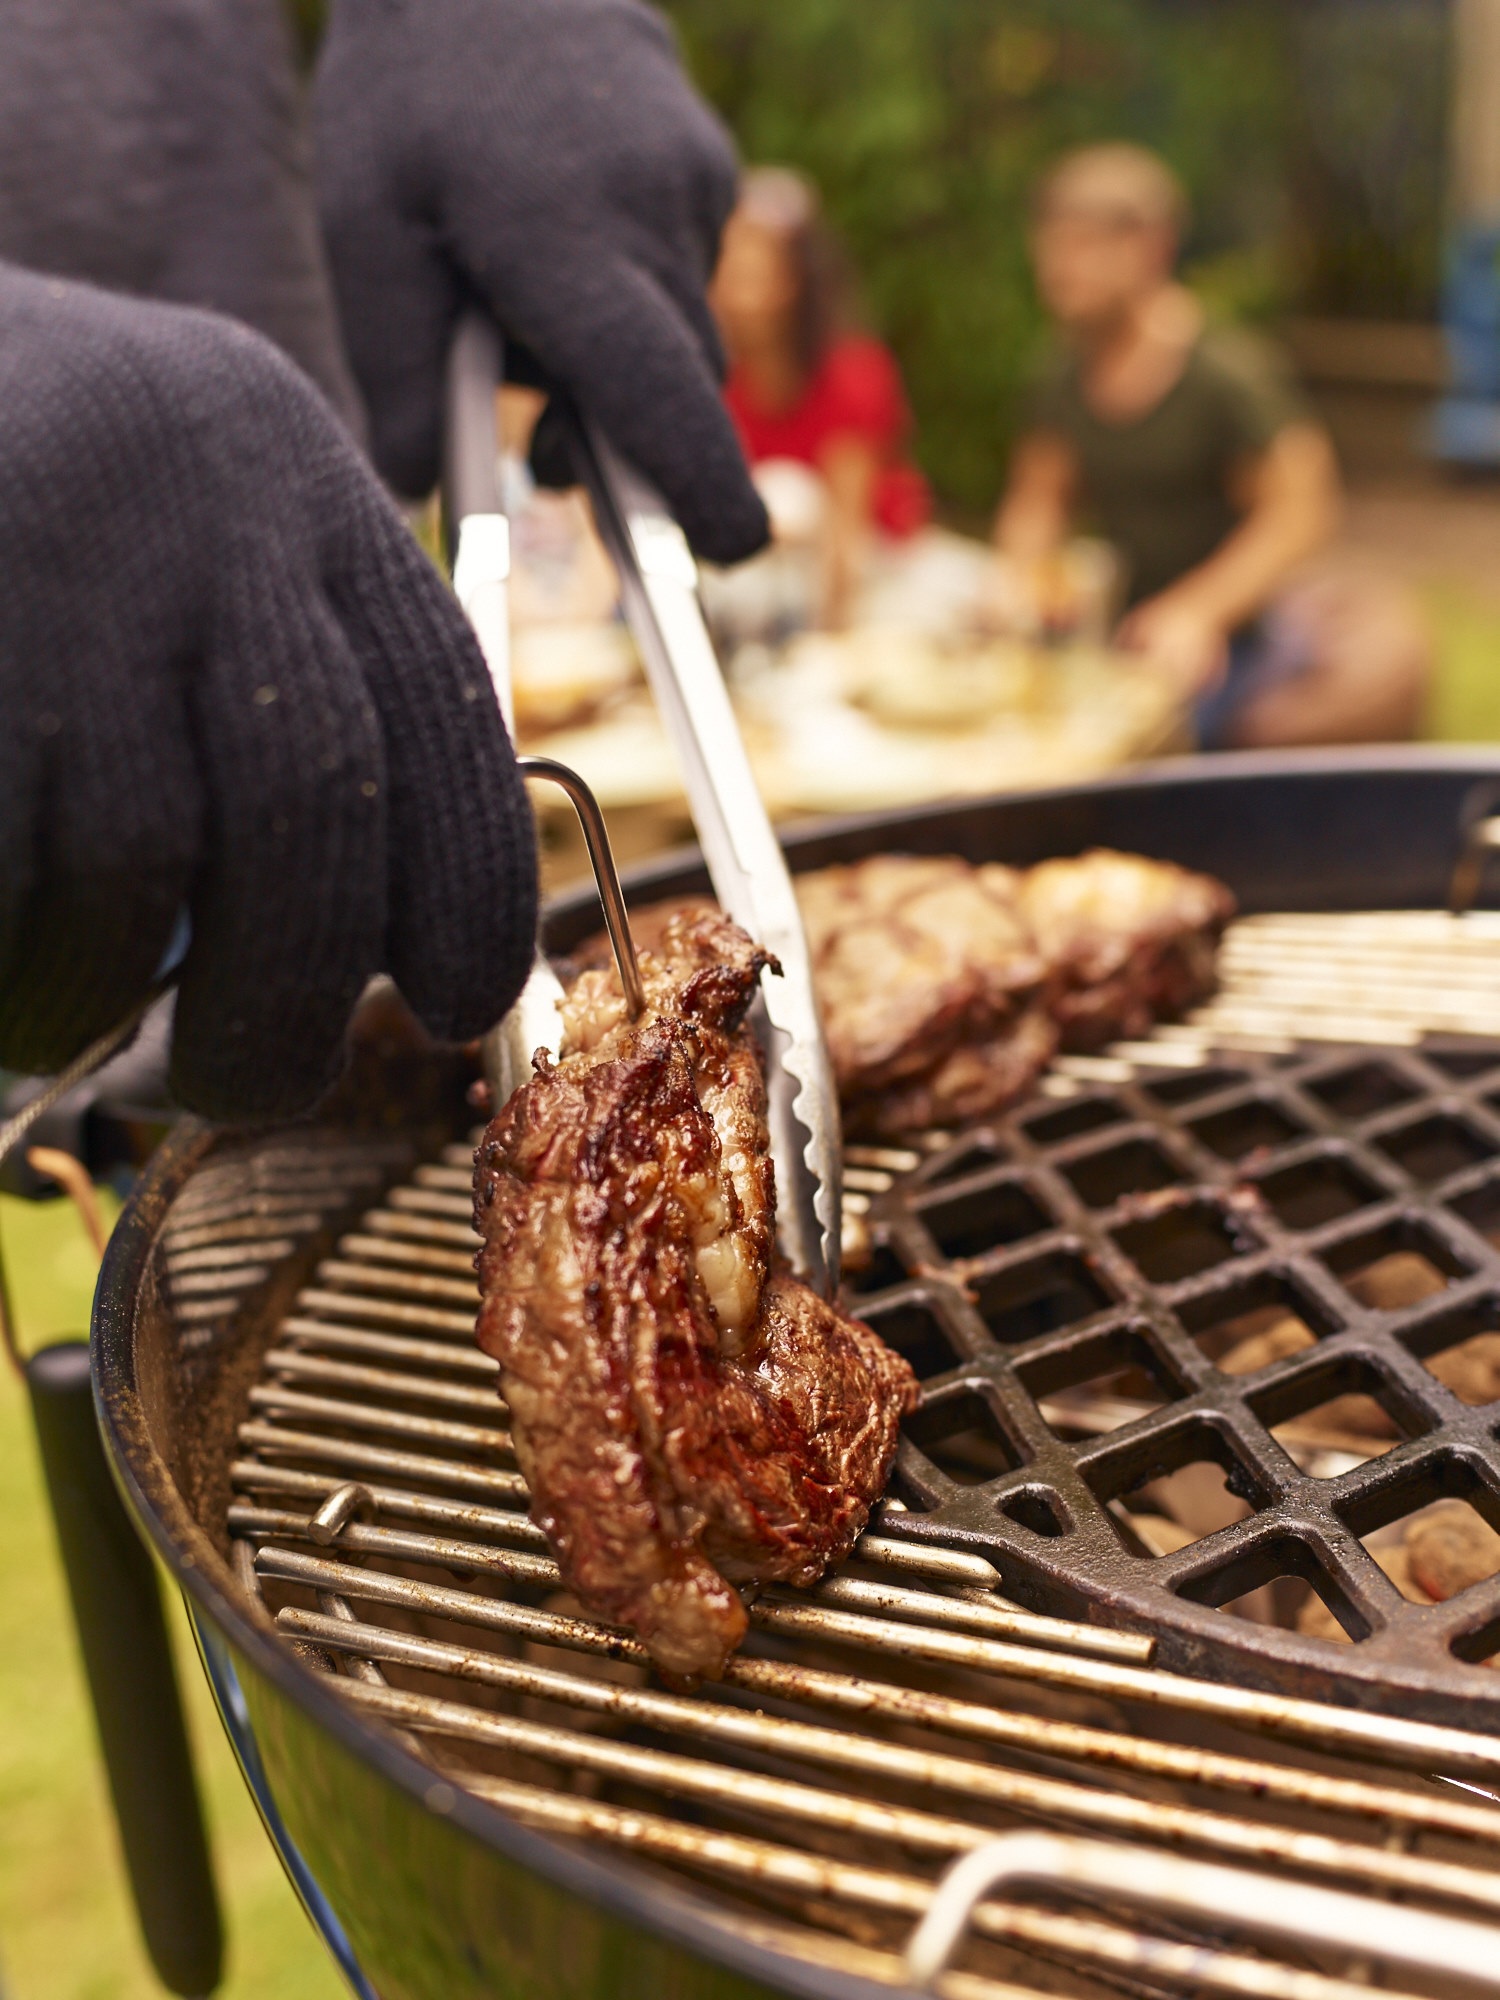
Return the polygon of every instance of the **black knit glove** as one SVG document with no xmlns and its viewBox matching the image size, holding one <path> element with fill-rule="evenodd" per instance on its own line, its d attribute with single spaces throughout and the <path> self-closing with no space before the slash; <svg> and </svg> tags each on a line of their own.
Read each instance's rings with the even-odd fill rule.
<svg viewBox="0 0 1500 2000">
<path fill-rule="evenodd" d="M 0 0 L 0 260 L 171 302 L 223 311 L 266 334 L 302 365 L 356 430 L 363 422 L 340 340 L 313 199 L 309 133 L 282 0 Z"/>
<path fill-rule="evenodd" d="M 184 1103 L 217 1118 L 279 1115 L 308 1103 L 336 1072 L 350 1009 L 370 974 L 385 969 L 440 1038 L 473 1036 L 505 1011 L 533 956 L 537 882 L 530 813 L 482 659 L 461 613 L 318 393 L 263 339 L 214 316 L 127 300 L 0 267 L 0 968 L 0 1066 L 53 1070 L 120 1017 L 148 986 L 185 907 L 193 927 L 176 1009 L 173 1082 Z"/>
<path fill-rule="evenodd" d="M 721 354 L 704 296 L 736 185 L 733 153 L 723 129 L 686 82 L 665 24 L 636 0 L 334 0 L 315 90 L 318 192 L 347 346 L 368 406 L 376 464 L 401 493 L 425 494 L 438 476 L 444 360 L 461 305 L 477 296 L 544 381 L 567 389 L 662 490 L 698 552 L 726 562 L 754 552 L 768 528 L 717 389 Z"/>
</svg>

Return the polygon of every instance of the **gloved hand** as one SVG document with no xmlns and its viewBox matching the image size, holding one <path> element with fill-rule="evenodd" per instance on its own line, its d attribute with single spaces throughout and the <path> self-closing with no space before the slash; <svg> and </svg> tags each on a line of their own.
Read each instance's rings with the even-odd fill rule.
<svg viewBox="0 0 1500 2000">
<path fill-rule="evenodd" d="M 717 389 L 722 357 L 704 295 L 735 188 L 735 159 L 723 129 L 686 82 L 665 23 L 638 0 L 334 0 L 314 92 L 319 198 L 347 347 L 368 407 L 375 462 L 400 493 L 421 496 L 438 477 L 445 356 L 462 304 L 477 297 L 547 383 L 566 389 L 660 488 L 698 552 L 717 561 L 738 560 L 763 544 L 768 526 Z M 540 450 L 540 470 L 557 474 L 557 463 Z"/>
<path fill-rule="evenodd" d="M 193 929 L 176 1008 L 172 1081 L 182 1102 L 215 1118 L 277 1116 L 307 1104 L 336 1074 L 347 1016 L 369 975 L 389 970 L 427 1027 L 444 1039 L 478 1034 L 507 1008 L 532 961 L 537 875 L 529 808 L 481 656 L 462 614 L 323 400 L 262 338 L 214 316 L 127 300 L 0 266 L 0 1066 L 56 1070 L 146 991 L 185 906 Z"/>
<path fill-rule="evenodd" d="M 0 0 L 0 260 L 166 301 L 223 311 L 264 333 L 300 363 L 357 431 L 364 421 L 341 344 L 312 194 L 311 143 L 282 0 Z"/>
</svg>

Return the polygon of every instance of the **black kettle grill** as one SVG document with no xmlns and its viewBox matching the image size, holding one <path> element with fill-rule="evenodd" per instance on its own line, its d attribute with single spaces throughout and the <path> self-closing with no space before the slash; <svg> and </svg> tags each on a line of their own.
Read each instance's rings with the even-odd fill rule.
<svg viewBox="0 0 1500 2000">
<path fill-rule="evenodd" d="M 354 1992 L 394 2000 L 780 1993 L 872 1997 L 932 1975 L 951 2000 L 1231 1991 L 1291 2000 L 1350 2000 L 1396 1966 L 1402 1991 L 1447 1996 L 1500 1905 L 1490 1848 L 1500 1824 L 1500 1701 L 1485 1659 L 1500 1646 L 1500 1577 L 1426 1608 L 1402 1600 L 1365 1547 L 1397 1515 L 1455 1496 L 1500 1528 L 1496 1414 L 1453 1397 L 1423 1362 L 1484 1323 L 1500 1284 L 1489 1224 L 1500 1208 L 1500 1033 L 1336 1039 L 1347 955 L 1319 970 L 1316 931 L 1299 977 L 1316 1041 L 1244 1025 L 1075 1060 L 1007 1118 L 912 1149 L 849 1150 L 850 1185 L 875 1239 L 859 1305 L 924 1380 L 888 1509 L 845 1574 L 808 1597 L 766 1592 L 726 1683 L 688 1695 L 653 1682 L 635 1645 L 568 1602 L 525 1510 L 488 1364 L 471 1346 L 465 1071 L 445 1057 L 392 1047 L 318 1121 L 245 1139 L 182 1125 L 149 1168 L 110 1243 L 93 1318 L 94 1391 L 110 1465 L 131 1517 L 186 1600 L 220 1710 L 275 1843 Z M 821 825 L 786 840 L 796 869 L 897 849 L 1027 863 L 1104 844 L 1219 874 L 1248 913 L 1438 912 L 1500 785 L 1493 753 L 1383 752 L 1185 761 L 1098 785 Z M 1131 1544 L 1131 1491 L 1199 1459 L 1218 1468 L 1239 1518 L 1164 1557 Z M 1398 1432 L 1382 1456 L 1316 1476 L 1277 1439 L 1309 1406 L 1355 1391 L 1381 1400 Z M 1316 1344 L 1242 1380 L 1215 1371 L 1213 1329 L 1271 1298 L 1300 1313 Z M 944 1974 L 903 1953 L 944 1869 L 998 1840 L 1004 1891 L 944 1875 L 965 1954 Z M 206 1991 L 217 1973 L 207 1882 L 176 1871 L 177 1921 L 200 1929 L 170 1972 L 177 1991 Z M 1354 1277 L 1393 1245 L 1431 1266 L 1436 1289 L 1407 1305 L 1362 1306 Z M 1322 1597 L 1344 1637 L 1324 1640 L 1235 1615 L 1248 1594 L 1289 1588 Z M 1070 1391 L 1123 1370 L 1132 1386 L 1113 1428 L 1080 1431 L 1066 1416 Z M 166 1664 L 126 1680 L 142 1736 L 176 1703 Z M 706 887 L 692 856 L 637 873 L 635 902 Z M 123 1613 L 94 1618 L 95 1686 L 138 1644 Z M 564 950 L 598 923 L 592 895 L 551 910 L 547 943 Z M 1339 1937 L 1334 1909 L 1365 1914 L 1359 1946 Z M 1378 937 L 1361 977 L 1382 984 Z"/>
</svg>

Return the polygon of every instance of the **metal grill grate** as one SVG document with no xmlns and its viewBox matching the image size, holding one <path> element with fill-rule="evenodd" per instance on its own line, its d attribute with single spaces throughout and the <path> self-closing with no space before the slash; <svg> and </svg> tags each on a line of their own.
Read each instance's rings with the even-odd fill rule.
<svg viewBox="0 0 1500 2000">
<path fill-rule="evenodd" d="M 899 1484 L 922 1518 L 910 1530 L 983 1551 L 1027 1602 L 1076 1613 L 1087 1602 L 1160 1634 L 1170 1663 L 1315 1692 L 1332 1666 L 1369 1699 L 1438 1718 L 1470 1705 L 1492 1726 L 1500 1714 L 1493 1677 L 1472 1665 L 1500 1649 L 1500 1575 L 1437 1605 L 1408 1601 L 1376 1559 L 1404 1525 L 1437 1501 L 1459 1501 L 1500 1527 L 1500 1420 L 1484 1367 L 1456 1377 L 1454 1359 L 1487 1352 L 1500 1320 L 1500 1042 L 1416 1035 L 1422 1018 L 1500 1026 L 1500 933 L 1489 919 L 1263 919 L 1230 934 L 1224 991 L 1195 1022 L 1163 1039 L 1064 1064 L 1051 1096 L 951 1141 L 873 1196 L 869 1213 L 877 1248 L 861 1309 L 924 1377 L 924 1405 L 903 1447 Z M 1172 1477 L 1198 1480 L 1206 1526 L 1171 1549 L 1151 1541 L 1149 1495 Z M 1309 983 L 1321 1001 L 1343 986 L 1355 1011 L 1336 1046 L 1291 1039 Z M 1322 1627 L 1353 1642 L 1338 1651 L 1260 1619 L 1292 1613 L 1315 1592 L 1328 1609 Z M 1377 964 L 1386 967 L 1384 1014 L 1371 1019 Z"/>
<path fill-rule="evenodd" d="M 1246 950 L 1242 925 L 1211 1017 L 1155 1043 L 1070 1062 L 1017 1114 L 919 1152 L 852 1148 L 849 1177 L 878 1245 L 859 1307 L 925 1378 L 891 1506 L 846 1572 L 813 1593 L 764 1592 L 752 1609 L 752 1638 L 722 1684 L 690 1697 L 652 1686 L 637 1642 L 578 1613 L 530 1521 L 488 1359 L 475 1350 L 468 1148 L 452 1147 L 362 1219 L 282 1321 L 240 1430 L 229 1526 L 241 1581 L 365 1712 L 404 1732 L 439 1772 L 546 1830 L 607 1844 L 715 1886 L 728 1923 L 885 1980 L 941 1866 L 1006 1829 L 1039 1824 L 1500 1919 L 1500 1877 L 1487 1871 L 1500 1813 L 1429 1781 L 1500 1788 L 1500 1741 L 1437 1725 L 1500 1716 L 1491 1676 L 1453 1654 L 1482 1652 L 1500 1603 L 1494 1582 L 1440 1607 L 1406 1606 L 1362 1543 L 1434 1497 L 1461 1497 L 1500 1522 L 1496 1413 L 1462 1403 L 1424 1364 L 1500 1307 L 1500 1258 L 1484 1232 L 1500 1205 L 1500 1045 L 1411 1045 L 1414 1007 L 1371 1048 L 1297 1046 L 1262 995 L 1237 1028 L 1224 1017 L 1255 979 L 1276 977 L 1275 952 Z M 1251 1954 L 1233 1916 L 1152 1917 L 1099 1895 L 981 1903 L 953 2000 L 1039 1990 L 1084 1995 L 1192 1990 L 1331 2000 L 1370 1990 L 1371 1966 L 1310 1948 Z M 1141 1485 L 1199 1463 L 1219 1470 L 1242 1517 L 1169 1554 L 1152 1555 L 1126 1504 Z M 1325 1598 L 1357 1642 L 1336 1647 L 1217 1609 L 1282 1575 Z M 1216 1365 L 1248 1315 L 1291 1306 L 1314 1344 L 1248 1375 Z M 1364 1460 L 1314 1421 L 1316 1407 L 1351 1393 L 1372 1397 L 1401 1432 Z M 1425 1265 L 1431 1296 L 1372 1307 L 1358 1277 L 1385 1257 L 1409 1288 Z M 1403 1720 L 1298 1697 L 1334 1690 L 1400 1698 Z"/>
</svg>

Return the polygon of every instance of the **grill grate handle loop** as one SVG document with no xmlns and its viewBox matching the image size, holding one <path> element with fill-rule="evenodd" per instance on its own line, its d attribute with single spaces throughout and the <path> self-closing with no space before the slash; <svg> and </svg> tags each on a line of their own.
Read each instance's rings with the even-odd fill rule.
<svg viewBox="0 0 1500 2000">
<path fill-rule="evenodd" d="M 1449 915 L 1460 917 L 1470 913 L 1478 899 L 1487 862 L 1495 850 L 1500 847 L 1500 816 L 1492 813 L 1475 820 L 1467 832 L 1463 848 L 1451 878 L 1448 896 Z"/>
<path fill-rule="evenodd" d="M 525 755 L 517 760 L 524 777 L 552 782 L 565 792 L 576 811 L 582 828 L 630 1018 L 635 1021 L 644 1012 L 646 1001 L 633 940 L 629 928 L 626 904 L 602 812 L 590 787 L 573 769 L 551 758 Z"/>
<path fill-rule="evenodd" d="M 1234 1920 L 1252 1932 L 1328 1947 L 1466 1981 L 1475 1992 L 1500 1994 L 1494 1930 L 1488 1926 L 1285 1879 L 1275 1880 L 1142 1847 L 1046 1834 L 1006 1834 L 966 1854 L 945 1872 L 906 1949 L 906 1969 L 912 1986 L 928 1991 L 951 1962 L 980 1902 L 995 1889 L 1028 1882 L 1062 1890 L 1086 1890 L 1196 1918 L 1213 1926 Z"/>
</svg>

